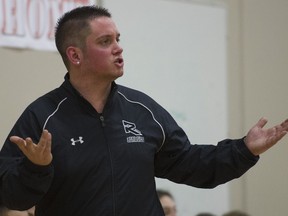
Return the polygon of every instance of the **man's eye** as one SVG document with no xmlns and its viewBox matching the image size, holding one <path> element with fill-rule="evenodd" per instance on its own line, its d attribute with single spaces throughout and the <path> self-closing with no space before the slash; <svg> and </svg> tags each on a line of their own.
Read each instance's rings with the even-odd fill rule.
<svg viewBox="0 0 288 216">
<path fill-rule="evenodd" d="M 110 44 L 110 40 L 108 39 L 104 39 L 106 40 L 102 40 L 101 43 L 102 45 L 106 45 Z"/>
</svg>

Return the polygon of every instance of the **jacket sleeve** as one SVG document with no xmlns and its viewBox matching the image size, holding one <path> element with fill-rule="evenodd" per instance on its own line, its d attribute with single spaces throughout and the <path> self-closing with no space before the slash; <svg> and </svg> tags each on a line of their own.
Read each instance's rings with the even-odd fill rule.
<svg viewBox="0 0 288 216">
<path fill-rule="evenodd" d="M 165 178 L 177 183 L 181 183 L 200 188 L 213 188 L 219 185 L 241 176 L 257 162 L 259 158 L 255 156 L 249 151 L 244 142 L 244 139 L 226 139 L 220 142 L 216 145 L 208 144 L 199 145 L 191 144 L 185 133 L 177 124 L 169 114 L 167 114 L 168 116 L 165 123 L 166 139 L 163 145 L 155 157 L 155 176 L 161 178 Z"/>
<path fill-rule="evenodd" d="M 30 110 L 25 110 L 14 126 L 7 138 L 0 152 L 0 201 L 6 206 L 11 209 L 22 210 L 28 209 L 35 205 L 45 194 L 48 190 L 53 179 L 54 170 L 52 164 L 45 166 L 36 165 L 29 161 L 17 146 L 17 145 L 9 141 L 9 136 L 16 135 L 24 138 L 31 137 L 34 143 L 38 143 L 42 130 L 34 114 Z"/>
</svg>

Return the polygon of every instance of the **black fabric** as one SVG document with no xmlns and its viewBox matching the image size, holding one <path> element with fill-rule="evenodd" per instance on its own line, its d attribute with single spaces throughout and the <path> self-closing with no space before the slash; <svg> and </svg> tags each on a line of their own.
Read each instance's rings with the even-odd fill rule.
<svg viewBox="0 0 288 216">
<path fill-rule="evenodd" d="M 7 139 L 0 153 L 1 195 L 2 202 L 10 208 L 19 209 L 29 208 L 36 204 L 36 216 L 97 216 L 160 216 L 164 214 L 155 189 L 155 177 L 166 178 L 175 182 L 202 188 L 211 188 L 240 176 L 256 163 L 259 158 L 253 156 L 246 147 L 242 139 L 236 140 L 223 140 L 217 145 L 191 145 L 185 133 L 177 124 L 167 111 L 145 94 L 114 83 L 108 100 L 101 115 L 73 88 L 67 77 L 64 83 L 58 88 L 41 97 L 27 107 L 16 123 L 8 137 L 15 135 L 22 137 L 31 137 L 36 144 L 43 129 L 47 129 L 52 135 L 52 149 L 53 159 L 52 164 L 46 167 L 40 167 L 33 164 L 26 159 L 17 147 Z"/>
</svg>

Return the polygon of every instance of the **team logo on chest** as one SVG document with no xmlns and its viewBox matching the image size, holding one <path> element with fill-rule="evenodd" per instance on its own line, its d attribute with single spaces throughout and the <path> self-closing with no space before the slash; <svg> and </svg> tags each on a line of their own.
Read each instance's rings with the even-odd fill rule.
<svg viewBox="0 0 288 216">
<path fill-rule="evenodd" d="M 126 134 L 131 134 L 135 136 L 129 136 L 127 137 L 127 141 L 128 143 L 139 142 L 144 142 L 144 138 L 141 132 L 141 131 L 136 128 L 136 124 L 131 122 L 125 121 L 127 120 L 122 120 L 122 125 L 123 123 L 124 130 Z"/>
<path fill-rule="evenodd" d="M 84 142 L 82 135 L 81 137 L 80 135 L 77 139 L 73 138 L 69 139 L 71 140 L 71 145 L 75 146 L 77 144 L 83 144 Z"/>
</svg>

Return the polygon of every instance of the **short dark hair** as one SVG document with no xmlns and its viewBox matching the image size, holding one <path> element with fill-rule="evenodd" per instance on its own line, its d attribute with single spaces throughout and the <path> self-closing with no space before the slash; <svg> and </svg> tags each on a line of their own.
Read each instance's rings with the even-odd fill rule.
<svg viewBox="0 0 288 216">
<path fill-rule="evenodd" d="M 168 196 L 169 197 L 173 200 L 174 200 L 174 198 L 170 192 L 166 190 L 161 189 L 157 189 L 157 194 L 159 199 L 160 199 L 164 196 Z"/>
<path fill-rule="evenodd" d="M 222 215 L 224 216 L 249 216 L 249 214 L 245 212 L 243 212 L 239 210 L 233 210 L 228 212 L 224 214 Z"/>
<path fill-rule="evenodd" d="M 85 42 L 86 38 L 91 31 L 89 22 L 94 19 L 100 17 L 107 17 L 111 18 L 110 12 L 105 8 L 99 6 L 91 5 L 89 6 L 84 6 L 78 7 L 67 12 L 59 18 L 55 28 L 55 41 L 57 49 L 60 54 L 67 69 L 69 68 L 69 63 L 68 59 L 66 55 L 66 51 L 67 47 L 71 46 L 76 46 L 82 49 L 85 49 Z"/>
<path fill-rule="evenodd" d="M 208 212 L 202 212 L 204 213 L 199 213 L 195 216 L 214 216 L 216 215 Z"/>
</svg>

